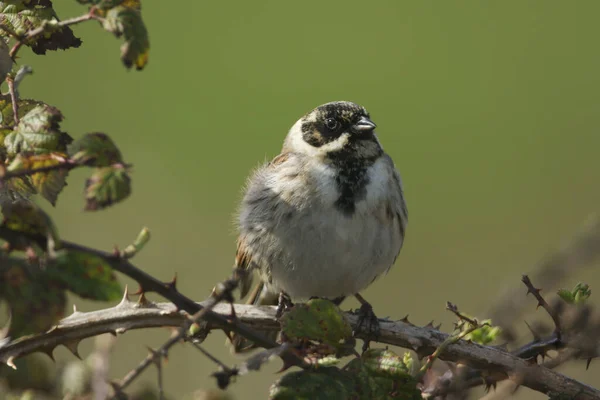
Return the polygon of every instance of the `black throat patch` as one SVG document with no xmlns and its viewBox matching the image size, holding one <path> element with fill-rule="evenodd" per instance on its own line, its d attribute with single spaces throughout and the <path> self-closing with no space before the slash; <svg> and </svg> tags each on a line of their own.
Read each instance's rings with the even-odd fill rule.
<svg viewBox="0 0 600 400">
<path fill-rule="evenodd" d="M 335 205 L 341 212 L 347 216 L 352 216 L 356 208 L 356 203 L 366 197 L 366 187 L 369 182 L 368 170 L 383 153 L 382 149 L 377 154 L 367 157 L 359 156 L 354 148 L 345 148 L 339 151 L 329 153 L 328 158 L 336 168 L 338 172 L 336 181 L 340 194 L 339 198 L 336 200 Z"/>
</svg>

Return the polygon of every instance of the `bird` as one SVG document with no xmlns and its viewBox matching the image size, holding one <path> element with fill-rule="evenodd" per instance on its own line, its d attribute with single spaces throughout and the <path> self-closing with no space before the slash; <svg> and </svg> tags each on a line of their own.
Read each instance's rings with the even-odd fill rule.
<svg viewBox="0 0 600 400">
<path fill-rule="evenodd" d="M 238 241 L 234 268 L 248 272 L 242 275 L 240 285 L 242 298 L 250 293 L 254 270 L 261 279 L 249 296 L 247 303 L 257 305 L 273 305 L 318 297 L 331 300 L 339 305 L 344 298 L 354 295 L 360 303 L 366 319 L 378 323 L 371 306 L 359 293 L 388 271 L 395 262 L 403 245 L 408 218 L 408 214 L 401 177 L 392 159 L 384 150 L 375 132 L 376 125 L 365 108 L 350 101 L 335 101 L 318 106 L 299 119 L 288 132 L 279 155 L 250 173 L 237 214 Z M 233 339 L 234 352 L 241 352 L 253 348 L 252 343 L 238 336 Z"/>
</svg>

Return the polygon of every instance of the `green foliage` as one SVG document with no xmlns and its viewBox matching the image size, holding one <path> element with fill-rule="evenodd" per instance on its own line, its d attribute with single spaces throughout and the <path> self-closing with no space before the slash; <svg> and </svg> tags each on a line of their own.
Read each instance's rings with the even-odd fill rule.
<svg viewBox="0 0 600 400">
<path fill-rule="evenodd" d="M 73 250 L 60 250 L 45 270 L 45 278 L 57 283 L 61 287 L 67 289 L 80 297 L 93 300 L 104 301 L 118 300 L 122 295 L 123 292 L 110 265 L 103 259 L 93 255 Z"/>
<path fill-rule="evenodd" d="M 465 335 L 463 340 L 470 340 L 475 343 L 486 345 L 490 344 L 498 338 L 502 332 L 500 326 L 492 326 L 492 321 L 489 319 L 481 322 L 482 326 Z"/>
<path fill-rule="evenodd" d="M 421 393 L 417 386 L 417 381 L 410 373 L 411 366 L 404 361 L 408 359 L 412 360 L 411 356 L 400 357 L 388 350 L 381 349 L 367 351 L 361 358 L 352 360 L 342 369 L 335 367 L 319 367 L 315 369 L 289 373 L 273 384 L 270 390 L 270 399 L 275 400 L 300 399 L 317 399 L 321 400 L 336 399 L 369 399 L 378 400 L 389 399 L 412 400 L 421 399 Z"/>
<path fill-rule="evenodd" d="M 352 342 L 352 329 L 343 312 L 333 302 L 323 299 L 313 299 L 304 304 L 297 304 L 281 317 L 282 339 L 287 342 L 298 343 L 306 354 L 305 359 L 313 360 L 314 369 L 290 373 L 284 376 L 271 387 L 270 398 L 279 400 L 296 399 L 420 399 L 421 392 L 417 389 L 417 380 L 413 375 L 418 363 L 408 352 L 402 357 L 387 349 L 372 349 L 367 351 L 358 359 L 351 360 L 343 369 L 334 366 L 340 363 L 339 354 L 331 355 L 349 346 Z"/>
<path fill-rule="evenodd" d="M 285 339 L 289 341 L 316 341 L 337 348 L 341 346 L 344 342 L 352 338 L 352 329 L 343 312 L 335 304 L 328 300 L 322 299 L 313 299 L 304 304 L 297 304 L 288 312 L 284 314 L 281 320 L 282 330 L 282 334 Z"/>
<path fill-rule="evenodd" d="M 78 163 L 96 167 L 107 167 L 117 163 L 123 163 L 121 154 L 119 150 L 112 140 L 105 133 L 89 133 L 74 141 L 69 148 L 69 154 L 72 161 Z"/>
<path fill-rule="evenodd" d="M 85 188 L 85 195 L 86 201 L 85 210 L 90 211 L 103 209 L 115 203 L 122 201 L 130 195 L 131 189 L 131 185 L 130 178 L 125 167 L 121 165 L 117 165 L 109 167 L 98 168 L 90 178 L 86 181 Z"/>
<path fill-rule="evenodd" d="M 50 241 L 54 243 L 58 243 L 58 233 L 50 217 L 39 207 L 34 203 L 27 201 L 20 201 L 9 205 L 5 205 L 2 211 L 4 217 L 2 222 L 2 226 L 17 232 L 21 232 L 29 235 L 46 237 Z M 12 248 L 23 249 L 31 244 L 29 243 L 23 243 L 11 242 Z"/>
<path fill-rule="evenodd" d="M 411 373 L 415 361 L 409 353 L 407 353 L 402 357 L 387 349 L 369 349 L 361 356 L 364 366 L 371 374 L 384 376 L 390 378 L 401 377 Z"/>
<path fill-rule="evenodd" d="M 10 37 L 10 32 L 17 35 L 22 36 L 32 29 L 37 28 L 45 24 L 48 28 L 48 33 L 37 37 L 27 42 L 26 45 L 30 46 L 35 54 L 44 54 L 48 50 L 66 49 L 80 46 L 82 42 L 79 38 L 75 37 L 72 30 L 68 27 L 59 28 L 54 26 L 59 20 L 53 8 L 50 0 L 39 1 L 25 0 L 0 1 L 0 12 L 3 16 L 2 22 L 7 29 L 5 30 L 0 30 L 0 37 Z"/>
<path fill-rule="evenodd" d="M 139 70 L 143 69 L 148 62 L 149 46 L 148 32 L 142 19 L 138 2 L 132 1 L 128 2 L 124 2 L 120 5 L 109 9 L 104 16 L 103 28 L 119 37 L 123 36 L 125 41 L 121 48 L 121 60 L 128 69 L 134 66 Z M 126 5 L 131 3 L 132 6 Z"/>
<path fill-rule="evenodd" d="M 15 337 L 27 334 L 37 333 L 48 329 L 64 316 L 66 301 L 66 296 L 64 291 L 57 282 L 48 279 L 42 271 L 20 259 L 10 257 L 0 259 L 0 298 L 8 303 L 11 314 L 11 322 L 8 336 Z"/>
<path fill-rule="evenodd" d="M 68 144 L 72 142 L 72 138 L 66 133 L 59 130 L 59 124 L 64 118 L 59 110 L 46 104 L 40 104 L 33 108 L 23 116 L 14 130 L 5 137 L 4 144 L 8 156 L 14 156 L 19 153 L 24 151 L 39 154 L 55 151 L 66 152 Z"/>
<path fill-rule="evenodd" d="M 561 299 L 567 303 L 576 305 L 583 304 L 588 300 L 591 295 L 591 290 L 587 284 L 581 283 L 577 283 L 573 290 L 562 289 L 558 290 L 558 294 Z"/>
<path fill-rule="evenodd" d="M 53 205 L 55 205 L 58 195 L 66 184 L 66 178 L 68 174 L 68 169 L 63 168 L 47 171 L 38 172 L 30 175 L 28 181 L 35 190 L 35 192 L 39 193 Z M 7 168 L 8 171 L 15 172 L 21 170 L 32 170 L 49 167 L 65 165 L 67 158 L 65 153 L 52 153 L 35 155 L 28 153 L 22 153 L 17 155 Z"/>
</svg>

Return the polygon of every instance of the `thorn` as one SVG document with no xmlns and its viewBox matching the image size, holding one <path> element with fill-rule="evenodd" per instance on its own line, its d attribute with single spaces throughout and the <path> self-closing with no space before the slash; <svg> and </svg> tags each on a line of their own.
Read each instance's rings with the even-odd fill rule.
<svg viewBox="0 0 600 400">
<path fill-rule="evenodd" d="M 76 304 L 73 304 L 73 314 L 75 314 L 79 311 L 77 311 L 77 307 Z"/>
<path fill-rule="evenodd" d="M 130 303 L 129 298 L 128 285 L 125 285 L 124 293 L 122 299 L 118 305 L 116 306 L 118 307 L 128 305 L 126 304 Z"/>
<path fill-rule="evenodd" d="M 165 285 L 169 288 L 173 290 L 176 290 L 177 277 L 177 273 L 176 272 L 173 278 L 170 282 L 165 283 Z"/>
<path fill-rule="evenodd" d="M 78 352 L 78 346 L 80 342 L 80 340 L 72 340 L 68 341 L 63 343 L 63 344 L 73 355 L 81 360 L 81 357 Z"/>
<path fill-rule="evenodd" d="M 440 329 L 442 325 L 442 323 L 439 323 L 438 325 L 433 328 L 436 330 L 440 330 Z"/>
<path fill-rule="evenodd" d="M 404 323 L 412 325 L 413 324 L 409 322 L 408 318 L 409 314 L 406 314 L 400 321 Z"/>
<path fill-rule="evenodd" d="M 53 354 L 54 347 L 50 348 L 44 348 L 40 349 L 41 352 L 45 354 L 54 362 L 55 362 L 55 360 Z M 12 367 L 15 369 L 16 369 L 16 367 Z M 10 367 L 10 364 L 9 365 Z"/>
<path fill-rule="evenodd" d="M 431 320 L 425 327 L 425 328 L 429 328 L 430 329 L 434 328 L 433 323 L 435 321 Z"/>
<path fill-rule="evenodd" d="M 142 292 L 139 297 L 136 305 L 138 306 L 136 307 L 148 307 L 148 306 L 153 303 L 151 302 L 146 298 L 145 293 L 146 292 Z"/>
<path fill-rule="evenodd" d="M 524 321 L 526 325 L 530 331 L 533 336 L 534 340 L 534 342 L 540 342 L 541 340 L 541 338 L 533 329 L 527 322 L 528 321 Z"/>
<path fill-rule="evenodd" d="M 140 295 L 145 292 L 145 291 L 141 284 L 140 285 L 137 291 L 131 294 L 134 295 Z"/>
<path fill-rule="evenodd" d="M 11 357 L 10 356 L 6 362 L 6 365 L 10 367 L 14 370 L 18 369 L 14 363 L 15 358 L 16 357 L 12 356 Z"/>
<path fill-rule="evenodd" d="M 592 358 L 588 358 L 590 359 L 587 359 L 586 366 L 586 370 L 588 370 L 590 365 L 592 361 Z"/>
</svg>

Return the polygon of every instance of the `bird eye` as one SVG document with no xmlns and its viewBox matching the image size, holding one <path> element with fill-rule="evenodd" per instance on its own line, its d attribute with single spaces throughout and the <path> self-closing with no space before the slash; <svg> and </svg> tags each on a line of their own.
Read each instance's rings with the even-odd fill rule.
<svg viewBox="0 0 600 400">
<path fill-rule="evenodd" d="M 338 127 L 338 123 L 336 119 L 332 118 L 327 118 L 325 122 L 325 126 L 330 130 L 332 131 L 336 129 Z"/>
</svg>

